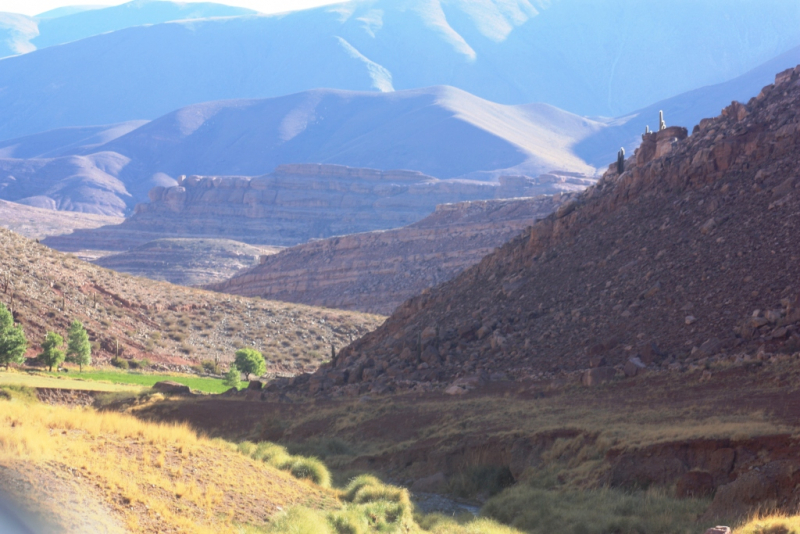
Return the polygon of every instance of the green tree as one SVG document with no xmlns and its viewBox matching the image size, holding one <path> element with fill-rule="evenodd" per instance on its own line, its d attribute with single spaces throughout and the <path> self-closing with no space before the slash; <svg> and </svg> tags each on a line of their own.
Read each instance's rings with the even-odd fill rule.
<svg viewBox="0 0 800 534">
<path fill-rule="evenodd" d="M 14 326 L 13 315 L 9 311 L 4 304 L 0 303 L 0 365 L 4 365 L 8 370 L 9 364 L 14 363 L 20 364 L 24 362 L 24 355 L 26 351 L 28 343 L 21 325 Z"/>
<path fill-rule="evenodd" d="M 68 334 L 68 345 L 66 355 L 66 360 L 79 365 L 79 371 L 82 372 L 82 366 L 91 364 L 91 344 L 87 333 L 82 323 L 75 319 L 70 326 Z"/>
<path fill-rule="evenodd" d="M 235 388 L 239 388 L 241 380 L 240 379 L 240 372 L 235 364 L 231 364 L 229 370 L 224 377 L 223 384 L 228 387 Z"/>
<path fill-rule="evenodd" d="M 254 349 L 250 348 L 242 348 L 235 353 L 235 366 L 243 373 L 247 375 L 252 374 L 256 376 L 262 376 L 266 371 L 266 363 L 262 354 Z"/>
<path fill-rule="evenodd" d="M 65 358 L 64 352 L 59 348 L 63 346 L 64 341 L 62 336 L 54 332 L 48 332 L 46 336 L 45 340 L 42 344 L 42 353 L 37 356 L 43 364 L 49 367 L 51 372 L 54 365 L 57 369 L 59 364 L 63 362 Z"/>
</svg>

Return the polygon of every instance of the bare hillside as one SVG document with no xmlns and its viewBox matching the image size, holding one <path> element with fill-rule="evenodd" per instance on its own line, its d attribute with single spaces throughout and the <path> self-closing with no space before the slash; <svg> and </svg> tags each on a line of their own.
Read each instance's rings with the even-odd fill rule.
<svg viewBox="0 0 800 534">
<path fill-rule="evenodd" d="M 32 356 L 39 352 L 37 344 L 49 329 L 65 333 L 70 321 L 77 318 L 85 324 L 95 347 L 95 358 L 100 361 L 107 360 L 117 353 L 126 358 L 147 358 L 156 363 L 183 365 L 204 359 L 231 360 L 236 349 L 243 346 L 251 346 L 263 352 L 270 362 L 270 371 L 290 371 L 315 367 L 330 351 L 330 344 L 341 346 L 379 325 L 380 317 L 230 296 L 143 279 L 107 270 L 56 251 L 4 229 L 0 230 L 0 300 L 13 310 L 16 321 L 22 324 L 32 345 L 28 354 Z"/>
<path fill-rule="evenodd" d="M 682 371 L 715 362 L 776 355 L 800 350 L 800 254 L 797 243 L 800 232 L 800 158 L 800 67 L 783 73 L 746 104 L 732 103 L 719 117 L 702 121 L 691 137 L 679 126 L 647 135 L 620 176 L 614 164 L 599 183 L 457 278 L 406 302 L 380 328 L 343 350 L 333 369 L 321 370 L 311 384 L 312 391 L 327 390 L 347 382 L 357 392 L 366 385 L 381 391 L 414 387 L 421 381 L 448 381 L 462 375 L 526 377 L 554 376 L 599 366 L 590 376 L 605 379 L 626 365 L 633 374 L 641 369 Z"/>
<path fill-rule="evenodd" d="M 531 198 L 469 202 L 440 205 L 433 214 L 414 224 L 393 230 L 355 234 L 315 241 L 286 249 L 275 255 L 263 257 L 260 264 L 237 274 L 229 280 L 207 287 L 221 292 L 374 313 L 389 314 L 399 305 L 412 296 L 452 278 L 540 219 L 546 217 L 571 195 L 556 195 Z"/>
</svg>

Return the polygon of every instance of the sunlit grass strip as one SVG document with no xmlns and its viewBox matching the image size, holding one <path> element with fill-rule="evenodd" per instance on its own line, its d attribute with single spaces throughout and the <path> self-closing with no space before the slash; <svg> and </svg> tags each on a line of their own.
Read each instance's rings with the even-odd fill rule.
<svg viewBox="0 0 800 534">
<path fill-rule="evenodd" d="M 762 517 L 757 516 L 749 520 L 743 525 L 734 529 L 733 534 L 800 534 L 800 515 L 793 516 L 777 514 L 770 514 Z"/>
<path fill-rule="evenodd" d="M 154 374 L 134 372 L 94 370 L 81 373 L 71 373 L 69 378 L 64 380 L 81 381 L 102 381 L 117 384 L 136 385 L 144 387 L 151 387 L 156 383 L 162 381 L 171 381 L 183 384 L 194 390 L 206 393 L 221 393 L 231 389 L 224 385 L 222 380 L 213 378 L 192 376 L 176 374 Z M 63 380 L 63 374 L 47 373 L 51 376 L 57 376 Z"/>
<path fill-rule="evenodd" d="M 0 400 L 0 464 L 23 471 L 32 464 L 44 469 L 57 465 L 66 466 L 79 472 L 82 478 L 100 490 L 108 504 L 118 512 L 132 532 L 153 531 L 142 526 L 142 522 L 150 520 L 171 531 L 199 533 L 238 532 L 243 518 L 263 522 L 268 514 L 246 503 L 257 502 L 289 506 L 295 503 L 316 503 L 324 509 L 337 502 L 332 494 L 326 496 L 317 485 L 297 481 L 290 476 L 241 455 L 228 443 L 199 437 L 188 425 L 144 422 L 126 414 L 39 404 L 14 393 L 11 400 Z"/>
</svg>

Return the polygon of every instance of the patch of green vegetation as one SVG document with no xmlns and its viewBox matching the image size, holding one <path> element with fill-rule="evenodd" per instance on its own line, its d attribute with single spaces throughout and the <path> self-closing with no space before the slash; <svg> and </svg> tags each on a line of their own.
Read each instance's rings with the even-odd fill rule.
<svg viewBox="0 0 800 534">
<path fill-rule="evenodd" d="M 223 393 L 229 388 L 224 385 L 222 380 L 212 378 L 181 375 L 170 375 L 104 370 L 93 370 L 75 374 L 74 378 L 90 381 L 103 381 L 118 384 L 138 385 L 144 387 L 151 387 L 158 382 L 165 381 L 172 381 L 188 386 L 193 390 L 208 393 Z M 45 373 L 51 376 L 60 376 L 55 373 Z"/>
<path fill-rule="evenodd" d="M 485 516 L 532 534 L 602 534 L 611 532 L 619 534 L 638 534 L 644 532 L 651 534 L 695 534 L 698 529 L 695 518 L 709 507 L 709 501 L 704 499 L 678 499 L 669 495 L 662 489 L 632 492 L 608 488 L 587 490 L 569 489 L 547 489 L 523 483 L 508 489 L 488 501 L 480 512 Z"/>
<path fill-rule="evenodd" d="M 351 480 L 347 486 L 341 490 L 340 498 L 343 506 L 337 510 L 325 512 L 302 507 L 295 507 L 278 517 L 266 531 L 270 533 L 321 534 L 429 533 L 434 534 L 521 534 L 518 530 L 498 524 L 492 520 L 484 518 L 477 519 L 470 515 L 459 518 L 448 518 L 444 516 L 415 514 L 407 490 L 386 484 L 372 475 L 361 475 Z"/>
<path fill-rule="evenodd" d="M 48 376 L 40 374 L 32 374 L 16 372 L 10 372 L 6 373 L 0 372 L 0 384 L 4 385 L 23 386 L 29 388 L 45 388 L 78 390 L 97 391 L 139 391 L 142 387 L 126 384 L 114 384 L 106 382 L 88 381 L 71 378 L 66 375 L 60 375 L 56 378 L 54 372 Z"/>
</svg>

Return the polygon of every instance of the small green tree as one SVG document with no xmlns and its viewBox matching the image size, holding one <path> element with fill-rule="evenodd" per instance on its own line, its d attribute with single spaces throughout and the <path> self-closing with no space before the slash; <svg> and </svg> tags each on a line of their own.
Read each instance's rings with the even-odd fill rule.
<svg viewBox="0 0 800 534">
<path fill-rule="evenodd" d="M 28 343 L 21 325 L 14 326 L 13 316 L 4 304 L 0 303 L 0 365 L 4 365 L 7 370 L 11 363 L 15 363 L 20 364 L 24 362 L 24 356 Z"/>
<path fill-rule="evenodd" d="M 256 376 L 262 376 L 266 371 L 266 363 L 262 354 L 254 349 L 250 348 L 242 348 L 235 353 L 235 366 L 243 373 L 247 375 L 252 374 Z"/>
<path fill-rule="evenodd" d="M 62 336 L 54 332 L 48 332 L 46 336 L 45 340 L 42 344 L 42 353 L 37 356 L 43 364 L 49 367 L 51 372 L 54 365 L 56 368 L 65 360 L 65 353 L 59 348 L 63 346 L 64 341 Z"/>
<path fill-rule="evenodd" d="M 225 376 L 223 382 L 224 385 L 231 388 L 239 388 L 241 380 L 240 377 L 240 372 L 235 364 L 231 364 L 228 371 Z"/>
<path fill-rule="evenodd" d="M 79 365 L 79 371 L 82 372 L 83 365 L 91 365 L 91 344 L 87 333 L 83 325 L 80 321 L 76 320 L 71 323 L 68 334 L 68 345 L 66 355 L 66 360 Z"/>
</svg>

